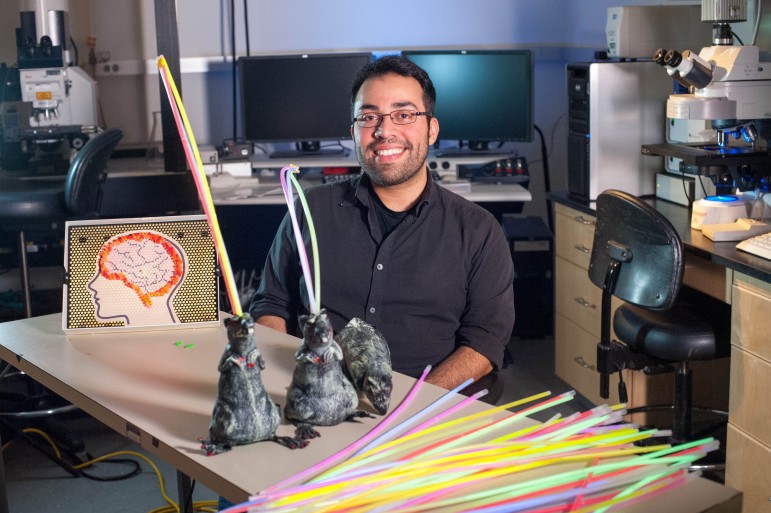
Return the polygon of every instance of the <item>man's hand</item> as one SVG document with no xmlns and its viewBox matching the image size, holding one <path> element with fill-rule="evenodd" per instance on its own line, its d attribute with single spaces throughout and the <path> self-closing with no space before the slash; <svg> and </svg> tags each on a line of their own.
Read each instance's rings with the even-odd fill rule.
<svg viewBox="0 0 771 513">
<path fill-rule="evenodd" d="M 281 317 L 275 316 L 265 315 L 267 316 L 262 316 L 256 319 L 256 323 L 269 328 L 279 331 L 283 333 L 287 333 L 287 324 L 285 320 Z"/>
<path fill-rule="evenodd" d="M 426 382 L 451 390 L 468 379 L 473 378 L 475 382 L 493 370 L 493 366 L 487 358 L 470 347 L 462 346 L 458 348 L 432 370 L 426 378 Z"/>
</svg>

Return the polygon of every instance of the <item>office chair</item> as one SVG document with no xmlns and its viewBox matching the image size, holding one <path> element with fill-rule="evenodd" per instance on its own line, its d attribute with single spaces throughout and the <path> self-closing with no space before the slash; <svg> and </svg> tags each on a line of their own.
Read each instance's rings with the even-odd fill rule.
<svg viewBox="0 0 771 513">
<path fill-rule="evenodd" d="M 681 287 L 684 270 L 684 248 L 679 235 L 669 221 L 651 206 L 632 195 L 617 190 L 608 190 L 599 195 L 596 204 L 596 225 L 589 270 L 590 281 L 602 289 L 601 318 L 601 339 L 597 348 L 597 368 L 600 374 L 600 393 L 603 398 L 609 398 L 609 374 L 619 372 L 619 395 L 622 402 L 628 401 L 622 375 L 623 369 L 642 370 L 646 375 L 675 372 L 674 404 L 649 406 L 630 409 L 630 413 L 666 408 L 673 410 L 671 442 L 679 443 L 696 438 L 692 432 L 692 413 L 695 409 L 692 398 L 692 372 L 688 363 L 695 360 L 709 360 L 728 356 L 730 349 L 730 310 L 719 301 L 704 297 L 696 297 L 695 291 Z M 625 301 L 613 315 L 613 327 L 618 340 L 610 340 L 610 311 L 611 295 Z M 709 410 L 721 414 L 721 425 L 728 413 Z"/>
<path fill-rule="evenodd" d="M 101 208 L 102 186 L 106 179 L 106 165 L 116 146 L 122 137 L 122 131 L 114 129 L 100 133 L 88 141 L 77 154 L 70 166 L 64 181 L 32 178 L 24 179 L 3 179 L 0 183 L 0 218 L 5 229 L 15 229 L 18 233 L 18 256 L 22 296 L 26 317 L 33 317 L 29 277 L 29 267 L 26 246 L 26 232 L 38 229 L 48 230 L 61 227 L 67 219 L 85 219 L 98 217 Z"/>
<path fill-rule="evenodd" d="M 18 231 L 18 256 L 23 303 L 26 317 L 33 317 L 25 231 L 59 229 L 67 219 L 85 219 L 99 217 L 102 197 L 102 186 L 106 179 L 106 165 L 122 135 L 121 130 L 108 130 L 97 135 L 88 141 L 77 154 L 70 166 L 64 181 L 43 179 L 3 179 L 0 183 L 0 218 L 4 229 L 14 229 Z M 13 411 L 0 411 L 0 419 L 5 427 L 9 427 L 6 419 L 42 422 L 69 412 L 76 412 L 77 408 L 49 392 L 38 384 L 28 380 L 26 392 L 4 392 L 0 398 Z M 71 437 L 54 423 L 48 422 L 46 428 L 50 432 L 55 431 L 58 436 L 53 436 L 77 452 L 82 446 L 81 441 Z M 0 374 L 0 378 L 14 376 L 10 364 L 6 364 Z"/>
</svg>

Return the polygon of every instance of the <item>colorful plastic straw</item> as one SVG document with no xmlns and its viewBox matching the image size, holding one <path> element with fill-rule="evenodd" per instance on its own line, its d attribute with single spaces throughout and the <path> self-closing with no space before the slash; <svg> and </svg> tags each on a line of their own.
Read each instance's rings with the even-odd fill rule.
<svg viewBox="0 0 771 513">
<path fill-rule="evenodd" d="M 313 219 L 304 194 L 294 175 L 298 172 L 298 168 L 291 164 L 281 169 L 280 178 L 291 222 L 300 260 L 309 301 L 309 310 L 315 314 L 321 310 L 320 281 L 320 269 L 318 247 Z M 306 249 L 297 217 L 292 191 L 293 187 L 297 189 L 299 199 L 302 204 L 311 239 L 314 265 L 314 272 L 312 278 Z"/>
<path fill-rule="evenodd" d="M 200 201 L 204 210 L 209 228 L 213 238 L 228 295 L 234 315 L 241 316 L 243 312 L 227 252 L 217 219 L 208 183 L 195 139 L 183 105 L 174 80 L 168 68 L 165 58 L 161 55 L 157 60 L 159 71 L 180 137 L 182 141 L 187 161 L 193 174 Z"/>
</svg>

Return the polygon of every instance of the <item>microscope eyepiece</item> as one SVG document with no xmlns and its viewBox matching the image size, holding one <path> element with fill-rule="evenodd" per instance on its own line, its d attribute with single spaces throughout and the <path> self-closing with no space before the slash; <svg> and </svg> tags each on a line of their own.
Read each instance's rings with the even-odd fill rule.
<svg viewBox="0 0 771 513">
<path fill-rule="evenodd" d="M 663 58 L 666 65 L 673 67 L 677 67 L 681 63 L 683 58 L 681 54 L 675 50 L 668 50 Z"/>
<path fill-rule="evenodd" d="M 663 48 L 658 48 L 654 53 L 652 57 L 652 58 L 656 63 L 660 65 L 664 65 L 664 55 L 666 54 L 667 50 Z"/>
</svg>

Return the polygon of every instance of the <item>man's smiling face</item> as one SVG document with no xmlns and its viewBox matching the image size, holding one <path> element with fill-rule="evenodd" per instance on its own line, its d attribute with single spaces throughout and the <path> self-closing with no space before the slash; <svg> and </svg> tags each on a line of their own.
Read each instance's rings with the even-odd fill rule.
<svg viewBox="0 0 771 513">
<path fill-rule="evenodd" d="M 420 115 L 413 124 L 395 125 L 388 114 L 397 110 L 411 110 L 421 112 L 425 110 L 422 88 L 415 79 L 392 73 L 368 79 L 363 83 L 356 96 L 354 107 L 354 116 L 370 113 L 384 115 L 381 126 L 365 128 L 353 123 L 351 130 L 359 163 L 375 184 L 382 186 L 392 186 L 408 182 L 424 170 L 429 146 L 436 141 L 439 128 L 438 121 L 434 118 Z"/>
</svg>

